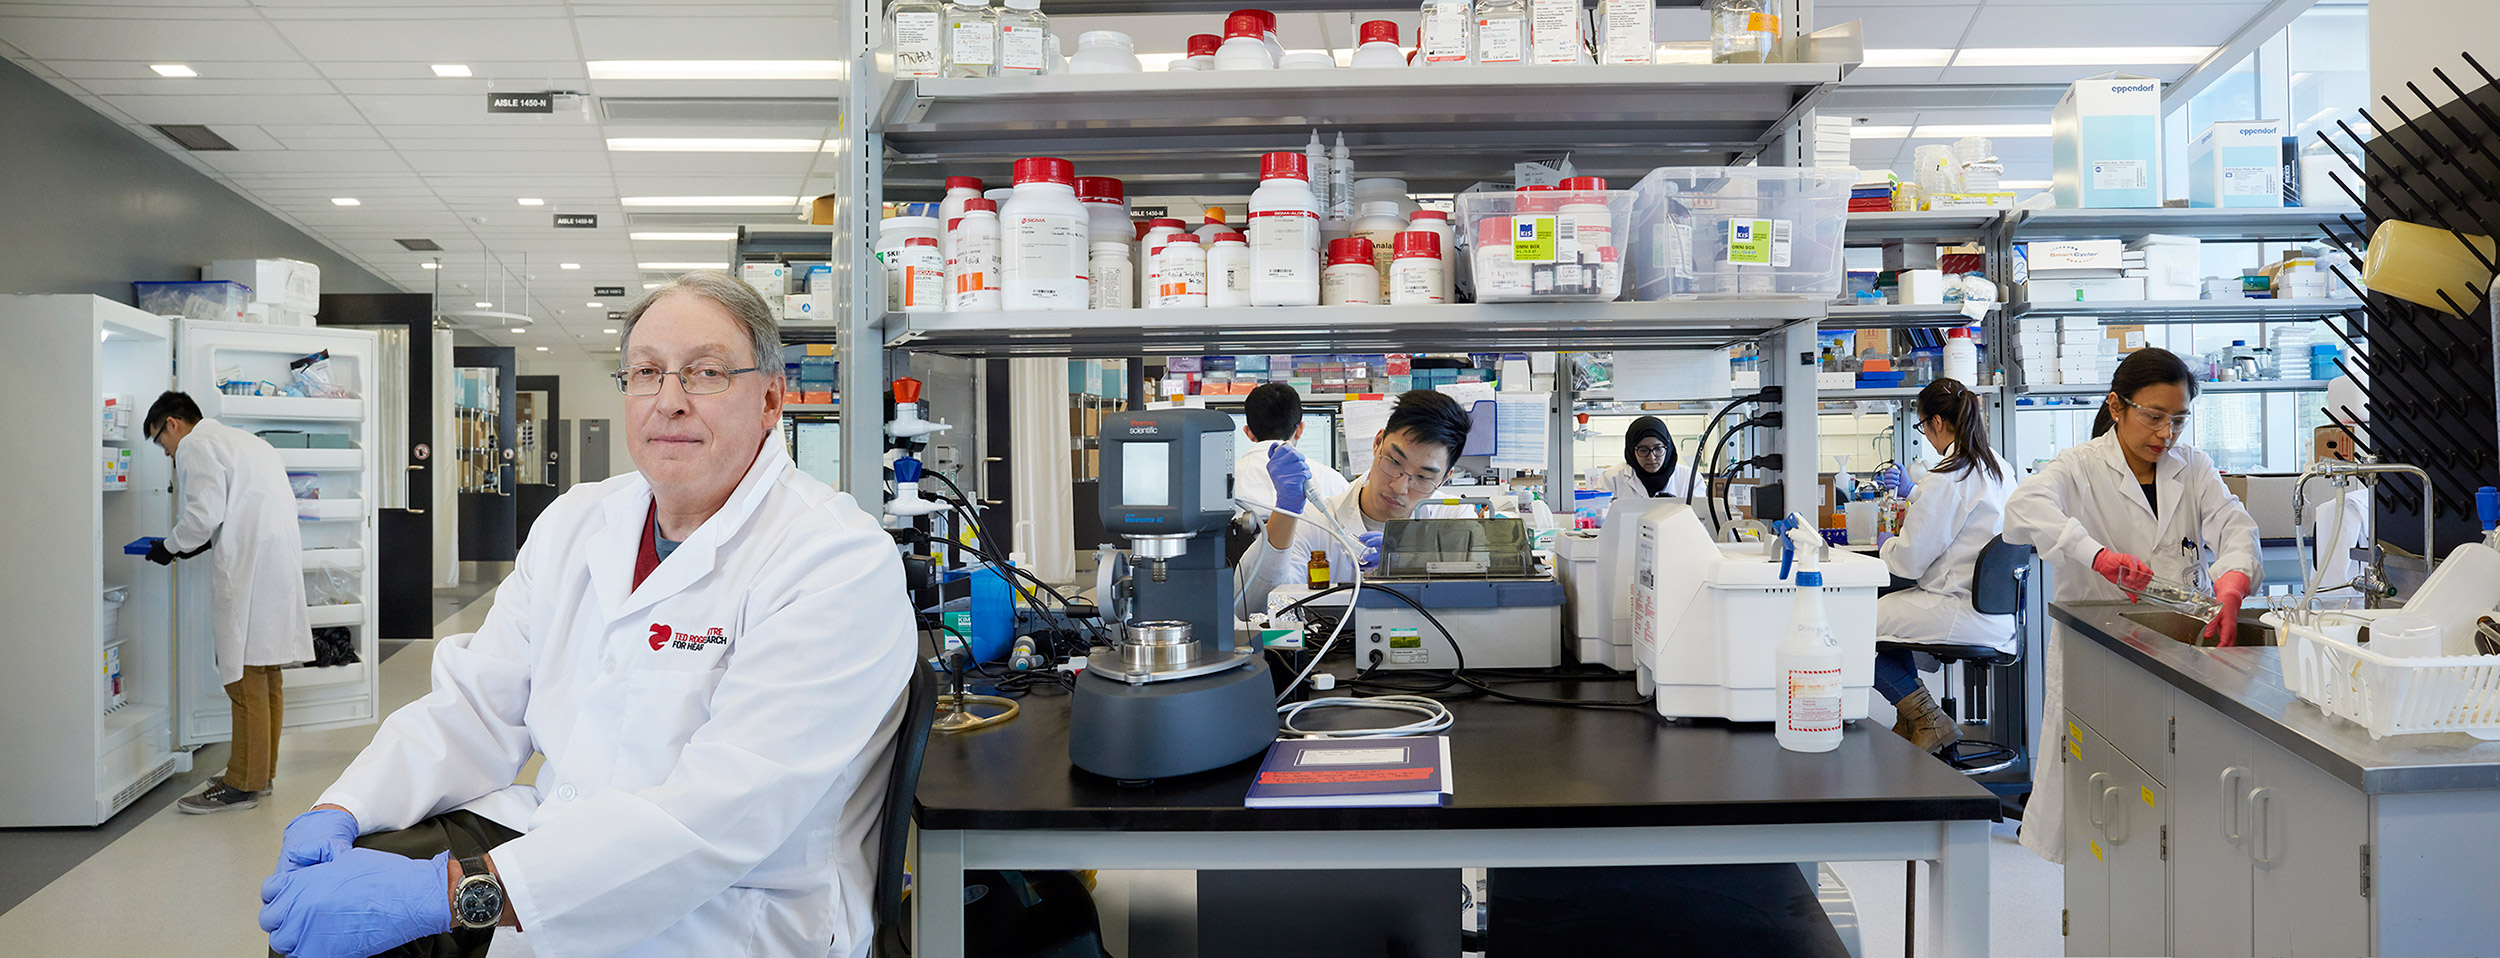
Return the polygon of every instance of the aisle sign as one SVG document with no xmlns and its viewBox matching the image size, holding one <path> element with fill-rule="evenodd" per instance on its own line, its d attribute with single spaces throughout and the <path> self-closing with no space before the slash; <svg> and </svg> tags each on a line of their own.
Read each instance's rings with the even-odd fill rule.
<svg viewBox="0 0 2500 958">
<path fill-rule="evenodd" d="M 576 228 L 595 229 L 598 225 L 598 214 L 575 214 L 555 213 L 553 217 L 553 225 L 557 228 Z"/>
<path fill-rule="evenodd" d="M 599 286 L 594 288 L 593 296 L 610 297 L 620 297 L 625 295 L 625 289 L 621 286 Z"/>
<path fill-rule="evenodd" d="M 549 93 L 489 93 L 487 109 L 490 114 L 552 114 L 554 110 L 553 98 L 557 94 Z"/>
</svg>

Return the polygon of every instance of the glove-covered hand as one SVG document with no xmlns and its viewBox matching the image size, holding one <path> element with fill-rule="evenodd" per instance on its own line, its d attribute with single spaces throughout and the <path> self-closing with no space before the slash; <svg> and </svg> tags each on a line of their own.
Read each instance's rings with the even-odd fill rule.
<svg viewBox="0 0 2500 958">
<path fill-rule="evenodd" d="M 1879 484 L 1899 495 L 1906 496 L 1910 493 L 1912 485 L 1907 473 L 1899 463 L 1886 464 L 1874 477 Z"/>
<path fill-rule="evenodd" d="M 163 566 L 169 566 L 177 557 L 167 549 L 162 539 L 158 539 L 151 542 L 149 550 L 144 558 L 148 561 Z"/>
<path fill-rule="evenodd" d="M 2251 586 L 2248 575 L 2236 571 L 2223 574 L 2215 580 L 2216 597 L 2221 607 L 2202 632 L 2203 637 L 2216 639 L 2216 646 L 2226 648 L 2235 647 L 2237 639 L 2237 622 L 2242 606 Z"/>
<path fill-rule="evenodd" d="M 2093 570 L 2126 591 L 2131 601 L 2150 583 L 2153 573 L 2149 565 L 2138 557 L 2104 548 L 2094 559 L 2092 565 Z"/>
<path fill-rule="evenodd" d="M 282 840 L 281 859 L 272 878 L 310 866 L 331 861 L 351 847 L 359 833 L 359 826 L 352 814 L 338 808 L 317 808 L 297 816 L 286 826 Z"/>
<path fill-rule="evenodd" d="M 1300 513 L 1307 504 L 1307 486 L 1310 474 L 1308 464 L 1302 455 L 1290 445 L 1280 443 L 1272 447 L 1267 466 L 1268 474 L 1276 491 L 1275 504 L 1283 512 Z"/>
<path fill-rule="evenodd" d="M 262 887 L 264 906 L 259 915 L 260 926 L 270 934 L 270 948 L 291 958 L 362 958 L 425 936 L 448 932 L 451 927 L 448 880 L 449 852 L 422 861 L 374 849 L 351 847 L 327 862 L 272 876 Z"/>
<path fill-rule="evenodd" d="M 1366 571 L 1378 570 L 1381 559 L 1381 548 L 1383 533 L 1378 531 L 1367 531 L 1358 535 L 1357 539 L 1364 545 L 1366 550 L 1361 562 L 1361 568 Z"/>
</svg>

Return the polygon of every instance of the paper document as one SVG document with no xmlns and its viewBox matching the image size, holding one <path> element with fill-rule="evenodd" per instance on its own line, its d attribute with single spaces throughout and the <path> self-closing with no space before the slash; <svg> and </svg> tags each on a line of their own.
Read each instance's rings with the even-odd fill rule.
<svg viewBox="0 0 2500 958">
<path fill-rule="evenodd" d="M 1546 466 L 1551 429 L 1550 393 L 1502 393 L 1497 400 L 1497 445 L 1491 460 L 1492 467 L 1527 470 L 1542 469 Z"/>
<path fill-rule="evenodd" d="M 1367 472 L 1372 463 L 1374 438 L 1385 427 L 1394 404 L 1393 400 L 1347 400 L 1341 403 L 1339 410 L 1346 441 L 1348 469 L 1357 476 Z"/>
</svg>

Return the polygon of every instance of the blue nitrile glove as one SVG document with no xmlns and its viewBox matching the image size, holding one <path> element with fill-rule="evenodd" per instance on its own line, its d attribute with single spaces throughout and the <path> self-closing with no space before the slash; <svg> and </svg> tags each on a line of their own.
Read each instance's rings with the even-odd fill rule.
<svg viewBox="0 0 2500 958">
<path fill-rule="evenodd" d="M 330 861 L 270 877 L 263 885 L 264 908 L 259 913 L 259 925 L 270 934 L 270 948 L 291 958 L 363 958 L 425 936 L 448 932 L 452 927 L 448 891 L 449 851 L 421 861 L 374 849 L 350 847 Z"/>
<path fill-rule="evenodd" d="M 1275 488 L 1275 505 L 1279 510 L 1289 513 L 1300 513 L 1307 504 L 1307 484 L 1310 476 L 1308 464 L 1302 455 L 1290 445 L 1280 443 L 1273 447 L 1267 465 L 1268 474 Z"/>
<path fill-rule="evenodd" d="M 319 808 L 297 815 L 286 827 L 282 839 L 281 860 L 271 878 L 310 866 L 330 861 L 352 846 L 359 833 L 358 823 L 350 813 L 337 808 Z"/>
<path fill-rule="evenodd" d="M 1888 463 L 1875 476 L 1879 485 L 1892 491 L 1901 496 L 1906 496 L 1910 493 L 1912 485 L 1906 472 L 1899 463 Z"/>
<path fill-rule="evenodd" d="M 1361 563 L 1361 568 L 1367 571 L 1376 570 L 1380 564 L 1383 533 L 1378 531 L 1366 531 L 1356 537 L 1367 549 Z"/>
</svg>

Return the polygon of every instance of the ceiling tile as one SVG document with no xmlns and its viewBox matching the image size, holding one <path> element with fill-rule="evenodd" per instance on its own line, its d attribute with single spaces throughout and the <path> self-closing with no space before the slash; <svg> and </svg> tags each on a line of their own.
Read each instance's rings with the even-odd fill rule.
<svg viewBox="0 0 2500 958">
<path fill-rule="evenodd" d="M 159 78 L 151 76 L 147 79 L 86 79 L 74 81 L 88 92 L 100 96 L 162 95 L 167 96 L 321 96 L 336 93 L 329 81 L 317 78 L 275 79 L 216 79 L 205 75 L 198 78 Z"/>
<path fill-rule="evenodd" d="M 357 123 L 363 119 L 346 98 L 327 94 L 311 96 L 108 96 L 99 98 L 136 120 L 146 124 L 295 123 Z"/>
<path fill-rule="evenodd" d="M 267 23 L 257 20 L 150 19 L 120 20 L 83 17 L 76 18 L 0 16 L 0 35 L 30 56 L 40 60 L 115 60 L 151 63 L 232 60 L 300 60 L 294 49 Z"/>
<path fill-rule="evenodd" d="M 254 79 L 317 79 L 322 75 L 312 65 L 297 59 L 290 58 L 285 60 L 243 61 L 184 61 L 203 73 L 202 80 L 219 79 L 241 80 Z M 42 65 L 60 76 L 78 80 L 99 79 L 142 79 L 163 80 L 149 69 L 150 61 L 142 59 L 91 60 L 64 59 L 42 61 Z"/>
<path fill-rule="evenodd" d="M 536 60 L 568 58 L 577 54 L 571 22 L 559 17 L 499 19 L 490 25 L 454 18 L 435 19 L 431 15 L 422 19 L 351 20 L 277 20 L 274 28 L 314 60 L 403 61 L 433 63 L 464 63 L 470 60 Z"/>
<path fill-rule="evenodd" d="M 767 17 L 731 17 L 714 14 L 695 18 L 609 16 L 591 13 L 575 18 L 584 60 L 825 59 L 841 45 L 840 18 L 791 16 L 786 13 Z"/>
</svg>

